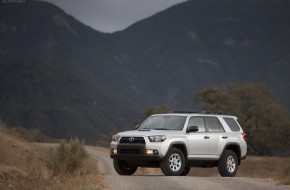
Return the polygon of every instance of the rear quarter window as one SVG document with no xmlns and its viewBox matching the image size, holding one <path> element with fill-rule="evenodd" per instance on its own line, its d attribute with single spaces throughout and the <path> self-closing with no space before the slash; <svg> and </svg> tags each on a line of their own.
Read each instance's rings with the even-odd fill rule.
<svg viewBox="0 0 290 190">
<path fill-rule="evenodd" d="M 204 117 L 204 120 L 208 130 L 208 132 L 224 132 L 224 130 L 218 119 L 219 118 L 213 117 Z"/>
<path fill-rule="evenodd" d="M 230 127 L 231 131 L 238 132 L 236 131 L 240 131 L 240 129 L 239 125 L 238 125 L 236 120 L 232 118 L 223 118 L 229 127 Z"/>
</svg>

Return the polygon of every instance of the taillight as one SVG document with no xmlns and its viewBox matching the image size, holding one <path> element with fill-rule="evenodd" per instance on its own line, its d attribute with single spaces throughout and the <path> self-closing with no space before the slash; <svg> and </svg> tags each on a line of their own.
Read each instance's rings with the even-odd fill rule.
<svg viewBox="0 0 290 190">
<path fill-rule="evenodd" d="M 245 140 L 247 140 L 247 134 L 246 133 L 242 133 L 242 138 Z"/>
</svg>

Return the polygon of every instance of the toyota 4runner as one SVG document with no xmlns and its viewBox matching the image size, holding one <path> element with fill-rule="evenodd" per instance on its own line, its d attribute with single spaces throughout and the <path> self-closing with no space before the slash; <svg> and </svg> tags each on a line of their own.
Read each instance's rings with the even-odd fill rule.
<svg viewBox="0 0 290 190">
<path fill-rule="evenodd" d="M 130 175 L 134 174 L 138 167 L 160 167 L 163 173 L 168 176 L 184 176 L 188 174 L 191 167 L 217 167 L 221 176 L 234 177 L 241 162 L 246 157 L 247 149 L 246 139 L 247 135 L 245 134 L 237 121 L 237 117 L 230 115 L 218 113 L 198 112 L 174 112 L 172 113 L 151 115 L 141 124 L 137 130 L 123 132 L 113 135 L 110 147 L 110 155 L 113 160 L 114 167 L 117 173 L 121 175 Z"/>
</svg>

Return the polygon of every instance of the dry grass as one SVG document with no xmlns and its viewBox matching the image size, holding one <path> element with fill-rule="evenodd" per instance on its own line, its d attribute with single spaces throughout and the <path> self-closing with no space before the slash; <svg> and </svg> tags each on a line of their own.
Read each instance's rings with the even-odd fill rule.
<svg viewBox="0 0 290 190">
<path fill-rule="evenodd" d="M 34 189 L 38 186 L 40 182 L 44 181 L 49 175 L 43 160 L 32 147 L 28 144 L 20 140 L 13 136 L 7 134 L 6 128 L 1 123 L 0 130 L 0 153 L 0 189 Z"/>
<path fill-rule="evenodd" d="M 54 175 L 70 175 L 76 173 L 81 168 L 83 168 L 84 162 L 88 155 L 84 148 L 84 144 L 77 138 L 75 139 L 70 139 L 70 141 L 66 141 L 64 140 L 59 144 L 47 163 L 48 168 L 52 170 Z"/>
<path fill-rule="evenodd" d="M 85 160 L 83 165 L 72 175 L 63 175 L 53 176 L 52 171 L 47 168 L 46 165 L 50 156 L 54 150 L 53 148 L 48 148 L 42 147 L 28 143 L 8 133 L 3 123 L 0 123 L 0 190 L 7 190 L 19 189 L 26 190 L 34 189 L 63 190 L 75 190 L 79 189 L 86 190 L 95 190 L 104 188 L 103 179 L 102 175 L 99 174 L 97 166 L 97 161 L 89 157 Z"/>
<path fill-rule="evenodd" d="M 290 185 L 290 158 L 272 157 L 264 157 L 250 156 L 245 160 L 244 160 L 239 168 L 238 175 L 238 176 L 249 177 L 257 178 L 272 179 L 278 182 L 283 184 Z"/>
<path fill-rule="evenodd" d="M 87 158 L 84 166 L 77 171 L 72 175 L 55 176 L 50 179 L 47 183 L 46 185 L 46 189 L 57 190 L 80 190 L 78 189 L 85 190 L 97 190 L 104 189 L 105 186 L 103 182 L 103 176 L 99 174 L 97 167 L 96 160 L 92 158 Z"/>
</svg>

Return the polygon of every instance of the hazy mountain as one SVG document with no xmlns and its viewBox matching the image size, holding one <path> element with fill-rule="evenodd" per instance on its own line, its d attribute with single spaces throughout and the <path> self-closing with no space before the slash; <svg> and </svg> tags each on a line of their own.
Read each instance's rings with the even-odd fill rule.
<svg viewBox="0 0 290 190">
<path fill-rule="evenodd" d="M 287 97 L 290 93 L 289 83 L 290 69 L 289 57 L 290 53 L 290 2 L 286 0 L 247 0 L 243 1 L 233 0 L 223 0 L 219 1 L 213 0 L 191 0 L 171 8 L 133 25 L 124 31 L 113 34 L 114 46 L 119 48 L 119 64 L 123 64 L 128 68 L 134 68 L 134 72 L 140 79 L 141 87 L 137 90 L 150 92 L 164 98 L 168 103 L 177 107 L 192 106 L 192 97 L 196 90 L 203 88 L 209 84 L 219 84 L 230 82 L 236 82 L 253 81 L 265 83 L 276 90 L 285 104 L 290 108 L 290 102 Z"/>
<path fill-rule="evenodd" d="M 177 5 L 135 24 L 123 31 L 112 34 L 103 34 L 81 23 L 51 4 L 26 0 L 26 4 L 1 4 L 0 12 L 0 118 L 14 125 L 21 125 L 28 128 L 40 128 L 50 135 L 57 136 L 67 136 L 75 135 L 90 138 L 118 129 L 128 127 L 133 120 L 141 116 L 141 112 L 152 105 L 167 104 L 177 109 L 189 109 L 194 107 L 193 96 L 197 91 L 211 84 L 221 85 L 230 82 L 262 82 L 276 90 L 283 104 L 290 108 L 289 94 L 290 66 L 289 62 L 290 54 L 290 2 L 286 0 L 219 0 L 193 0 Z"/>
<path fill-rule="evenodd" d="M 42 2 L 26 1 L 26 4 L 5 4 L 0 7 L 0 110 L 0 118 L 13 126 L 18 125 L 28 128 L 39 128 L 48 134 L 55 137 L 62 137 L 79 136 L 95 142 L 101 134 L 107 133 L 130 126 L 131 122 L 135 119 L 139 112 L 138 107 L 128 100 L 114 92 L 98 82 L 98 75 L 104 72 L 109 74 L 107 78 L 114 78 L 114 75 L 110 75 L 110 67 L 102 60 L 110 61 L 109 52 L 107 48 L 106 35 L 95 31 L 79 22 L 56 7 L 47 3 Z"/>
<path fill-rule="evenodd" d="M 11 125 L 16 126 L 20 125 L 29 128 L 39 128 L 47 134 L 56 137 L 65 137 L 78 136 L 95 142 L 101 134 L 111 133 L 114 130 L 127 128 L 136 116 L 138 112 L 136 108 L 133 104 L 97 83 L 74 74 L 58 67 L 44 63 L 39 63 L 10 61 L 5 63 L 0 63 L 0 84 L 1 88 L 0 99 L 0 106 L 1 108 L 0 117 Z"/>
<path fill-rule="evenodd" d="M 5 55 L 9 58 L 24 60 L 40 60 L 45 63 L 56 64 L 77 73 L 86 74 L 90 69 L 94 69 L 94 72 L 98 71 L 103 66 L 102 62 L 109 57 L 108 43 L 106 40 L 107 35 L 96 31 L 89 27 L 81 23 L 65 13 L 60 9 L 55 6 L 48 3 L 28 0 L 23 4 L 2 4 L 0 8 L 0 37 L 1 43 L 0 45 L 1 53 Z"/>
</svg>

